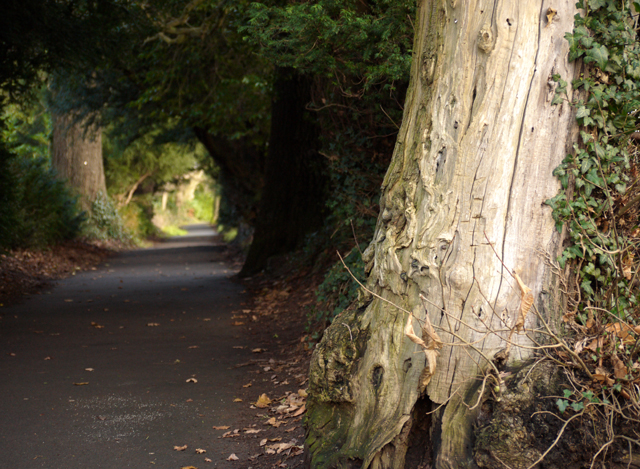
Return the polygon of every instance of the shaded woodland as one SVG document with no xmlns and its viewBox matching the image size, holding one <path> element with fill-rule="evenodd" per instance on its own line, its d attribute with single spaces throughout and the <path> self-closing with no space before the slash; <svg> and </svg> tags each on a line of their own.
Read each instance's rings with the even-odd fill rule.
<svg viewBox="0 0 640 469">
<path fill-rule="evenodd" d="M 640 53 L 637 2 L 602 0 L 548 2 L 488 1 L 363 1 L 239 2 L 207 0 L 127 2 L 11 1 L 0 21 L 0 248 L 45 248 L 70 239 L 114 240 L 130 246 L 191 220 L 207 221 L 245 253 L 240 278 L 296 273 L 321 278 L 309 311 L 306 340 L 312 349 L 306 423 L 306 464 L 312 468 L 541 467 L 638 467 L 640 403 L 640 327 L 638 279 L 638 109 L 640 105 Z"/>
</svg>

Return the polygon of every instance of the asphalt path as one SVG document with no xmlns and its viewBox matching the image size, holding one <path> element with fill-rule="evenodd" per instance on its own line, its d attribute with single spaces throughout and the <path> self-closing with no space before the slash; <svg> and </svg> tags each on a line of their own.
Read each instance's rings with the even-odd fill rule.
<svg viewBox="0 0 640 469">
<path fill-rule="evenodd" d="M 121 468 L 248 467 L 225 460 L 232 452 L 246 460 L 246 451 L 240 442 L 222 436 L 213 426 L 231 425 L 231 429 L 251 421 L 251 409 L 234 401 L 243 380 L 243 369 L 234 366 L 250 359 L 250 344 L 230 326 L 232 311 L 240 309 L 248 296 L 242 286 L 228 279 L 235 272 L 221 260 L 224 246 L 215 243 L 212 230 L 205 226 L 190 226 L 188 236 L 172 239 L 155 248 L 121 253 L 96 269 L 60 281 L 55 287 L 11 307 L 0 308 L 0 469 L 48 468 L 53 469 Z M 186 446 L 186 451 L 175 451 L 174 446 Z M 206 453 L 196 454 L 196 448 L 206 449 Z"/>
</svg>

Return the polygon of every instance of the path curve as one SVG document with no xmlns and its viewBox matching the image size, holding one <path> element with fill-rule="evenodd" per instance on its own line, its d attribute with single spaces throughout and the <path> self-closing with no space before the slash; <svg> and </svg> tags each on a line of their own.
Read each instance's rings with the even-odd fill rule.
<svg viewBox="0 0 640 469">
<path fill-rule="evenodd" d="M 53 469 L 149 467 L 178 468 L 186 466 L 207 467 L 247 467 L 225 462 L 231 452 L 246 460 L 249 452 L 241 442 L 225 438 L 212 426 L 237 425 L 256 416 L 247 406 L 235 403 L 244 371 L 233 366 L 251 358 L 250 344 L 230 326 L 231 311 L 241 308 L 248 296 L 241 286 L 228 278 L 236 272 L 222 262 L 223 245 L 214 241 L 214 232 L 205 226 L 189 227 L 190 236 L 174 238 L 153 249 L 138 250 L 120 254 L 96 269 L 60 281 L 56 287 L 10 307 L 0 309 L 0 468 L 49 468 Z M 187 445 L 187 450 L 180 452 L 173 447 Z M 206 449 L 206 454 L 196 454 L 195 448 Z M 209 464 L 203 462 L 206 456 L 213 461 Z"/>
</svg>

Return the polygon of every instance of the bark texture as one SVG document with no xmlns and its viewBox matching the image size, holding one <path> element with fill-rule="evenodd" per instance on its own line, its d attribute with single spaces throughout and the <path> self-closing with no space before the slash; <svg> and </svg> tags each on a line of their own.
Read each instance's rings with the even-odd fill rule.
<svg viewBox="0 0 640 469">
<path fill-rule="evenodd" d="M 417 402 L 427 400 L 436 411 L 429 416 L 433 451 L 430 461 L 438 468 L 473 467 L 470 427 L 475 416 L 462 401 L 471 402 L 478 373 L 487 368 L 487 360 L 506 347 L 509 333 L 518 316 L 522 293 L 502 264 L 515 271 L 532 290 L 536 306 L 543 315 L 553 318 L 558 300 L 557 285 L 547 260 L 557 257 L 560 239 L 545 201 L 557 194 L 559 184 L 551 173 L 571 149 L 577 131 L 571 106 L 551 106 L 556 86 L 551 77 L 557 73 L 570 82 L 577 70 L 567 62 L 568 45 L 563 35 L 573 27 L 575 0 L 420 0 L 410 86 L 394 156 L 382 186 L 381 211 L 373 241 L 365 253 L 370 289 L 424 321 L 427 315 L 443 343 L 433 377 L 424 389 L 425 355 L 403 334 L 408 314 L 368 294 L 358 307 L 341 314 L 327 331 L 312 358 L 307 429 L 308 465 L 315 468 L 403 468 L 415 429 L 426 417 L 413 412 Z M 509 360 L 523 360 L 530 355 L 528 336 L 515 334 Z M 538 328 L 532 312 L 524 324 L 528 331 Z"/>
<path fill-rule="evenodd" d="M 275 97 L 272 105 L 270 138 L 265 170 L 265 182 L 255 226 L 255 234 L 240 276 L 247 276 L 258 272 L 266 267 L 268 258 L 275 255 L 288 252 L 296 248 L 306 234 L 321 226 L 325 202 L 326 170 L 325 160 L 318 152 L 318 128 L 313 115 L 305 109 L 311 98 L 311 78 L 301 75 L 291 68 L 277 68 L 274 86 Z"/>
<path fill-rule="evenodd" d="M 106 194 L 106 186 L 103 163 L 101 130 L 94 128 L 85 129 L 83 123 L 75 122 L 73 116 L 53 114 L 52 166 L 57 172 L 60 178 L 65 179 L 80 197 L 80 202 L 84 209 L 88 209 L 100 193 Z"/>
</svg>

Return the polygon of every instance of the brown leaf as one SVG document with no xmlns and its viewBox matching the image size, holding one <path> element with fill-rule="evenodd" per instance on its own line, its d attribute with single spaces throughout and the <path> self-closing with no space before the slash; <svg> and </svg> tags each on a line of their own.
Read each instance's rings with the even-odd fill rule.
<svg viewBox="0 0 640 469">
<path fill-rule="evenodd" d="M 185 466 L 183 467 L 179 468 L 181 469 L 198 469 L 197 467 L 191 466 Z"/>
<path fill-rule="evenodd" d="M 213 461 L 209 458 L 205 458 L 204 461 L 208 463 L 210 463 Z"/>
<path fill-rule="evenodd" d="M 153 327 L 158 326 L 161 324 L 157 323 L 148 323 L 147 326 L 149 327 Z"/>
<path fill-rule="evenodd" d="M 227 459 L 229 461 L 236 461 L 240 459 L 234 454 L 236 453 L 232 453 Z"/>
<path fill-rule="evenodd" d="M 306 410 L 306 407 L 303 403 L 303 406 L 294 413 L 293 412 L 292 416 L 295 417 L 302 415 Z"/>
<path fill-rule="evenodd" d="M 173 450 L 174 449 L 176 451 L 184 451 L 186 450 L 188 446 L 186 445 L 182 446 L 174 446 Z"/>
<path fill-rule="evenodd" d="M 241 402 L 244 401 L 240 398 L 236 398 L 232 401 L 235 402 Z"/>
<path fill-rule="evenodd" d="M 245 324 L 244 322 L 240 321 L 236 321 L 232 324 L 235 326 L 241 326 Z"/>
<path fill-rule="evenodd" d="M 271 417 L 265 424 L 267 424 L 273 426 L 274 428 L 278 428 L 281 424 L 282 426 L 283 421 L 276 421 L 276 419 L 275 417 Z"/>
<path fill-rule="evenodd" d="M 615 354 L 611 357 L 614 368 L 614 376 L 617 378 L 624 379 L 627 375 L 627 368 L 622 360 L 620 360 L 618 356 Z"/>
<path fill-rule="evenodd" d="M 268 439 L 264 438 L 266 439 L 261 440 L 259 444 L 260 447 L 265 446 L 266 442 L 267 444 Z"/>
<path fill-rule="evenodd" d="M 78 386 L 82 386 L 87 385 L 90 383 L 88 382 L 74 382 L 73 385 Z"/>
<path fill-rule="evenodd" d="M 262 431 L 263 430 L 257 429 L 249 429 L 244 432 L 246 434 L 256 434 Z"/>
<path fill-rule="evenodd" d="M 634 256 L 633 252 L 629 252 L 625 257 L 622 262 L 623 272 L 623 274 L 627 280 L 631 280 L 633 275 L 632 268 L 633 264 Z"/>
<path fill-rule="evenodd" d="M 547 11 L 546 15 L 548 22 L 547 26 L 552 23 L 553 20 L 557 13 L 557 10 L 553 9 L 554 8 L 549 7 Z"/>
<path fill-rule="evenodd" d="M 194 451 L 198 454 L 202 454 L 206 453 L 206 450 L 199 448 L 198 448 Z"/>
<path fill-rule="evenodd" d="M 404 332 L 407 337 L 413 342 L 417 344 L 422 347 L 426 348 L 426 346 L 425 342 L 416 335 L 415 335 L 413 327 L 412 319 L 411 315 L 408 319 Z"/>
<path fill-rule="evenodd" d="M 267 395 L 263 393 L 264 394 L 260 395 L 256 403 L 255 404 L 256 407 L 261 408 L 266 408 L 270 405 L 272 401 L 268 397 Z"/>
<path fill-rule="evenodd" d="M 304 389 L 299 389 L 298 391 L 298 395 L 303 398 L 306 398 L 308 395 L 306 390 Z"/>
<path fill-rule="evenodd" d="M 185 381 L 188 383 L 196 383 L 198 382 L 197 379 L 193 378 L 190 378 Z"/>
<path fill-rule="evenodd" d="M 521 292 L 521 297 L 520 310 L 515 326 L 516 330 L 519 334 L 524 332 L 525 319 L 534 302 L 534 299 L 530 288 L 524 284 L 516 272 L 514 276 L 517 282 Z"/>
<path fill-rule="evenodd" d="M 255 348 L 251 350 L 253 351 L 251 352 L 256 353 L 262 353 L 266 350 L 262 348 Z"/>
<path fill-rule="evenodd" d="M 634 335 L 637 335 L 640 331 L 640 329 L 637 325 L 635 328 L 625 323 L 619 322 L 618 322 L 605 326 L 605 330 L 609 333 L 614 334 L 626 344 L 634 343 L 635 341 Z"/>
<path fill-rule="evenodd" d="M 216 430 L 226 430 L 230 428 L 229 426 L 213 426 L 212 428 Z"/>
</svg>

